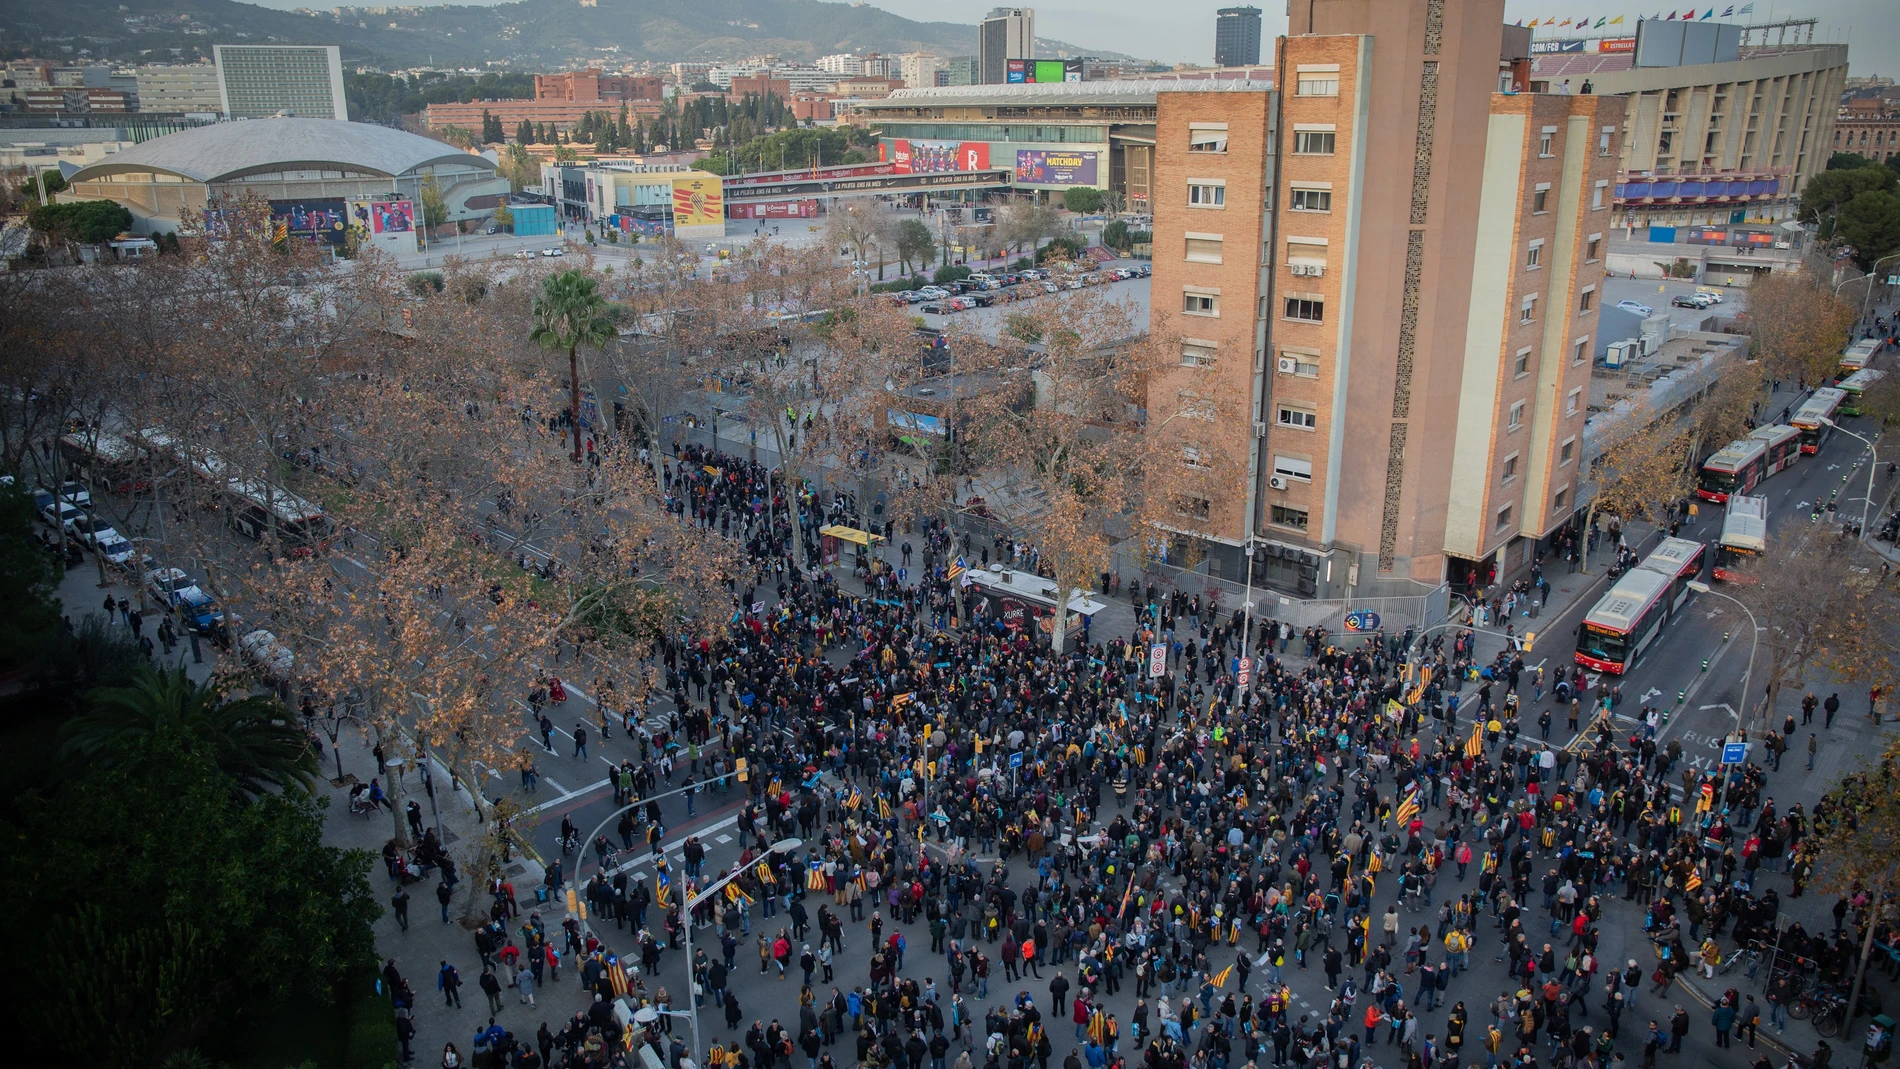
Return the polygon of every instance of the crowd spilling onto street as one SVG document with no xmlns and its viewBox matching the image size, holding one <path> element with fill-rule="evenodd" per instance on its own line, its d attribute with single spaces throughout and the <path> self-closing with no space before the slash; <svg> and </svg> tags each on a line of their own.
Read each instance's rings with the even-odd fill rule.
<svg viewBox="0 0 1900 1069">
<path fill-rule="evenodd" d="M 1360 643 L 1224 609 L 1136 579 L 1125 587 L 1137 624 L 1126 636 L 1079 631 L 1059 653 L 1033 618 L 999 615 L 959 576 L 993 558 L 1030 567 L 1035 546 L 876 522 L 745 460 L 679 445 L 663 462 L 666 505 L 675 516 L 745 547 L 749 572 L 733 582 L 733 618 L 717 637 L 674 639 L 659 654 L 676 714 L 610 777 L 630 807 L 609 836 L 576 847 L 573 873 L 556 860 L 535 903 L 497 881 L 491 923 L 475 936 L 491 1010 L 568 976 L 596 995 L 592 1009 L 530 1038 L 493 1025 L 444 1062 L 521 1067 L 641 1063 L 627 1052 L 642 1042 L 670 1069 L 925 1069 L 1131 1069 L 1217 1069 L 1655 1065 L 1697 1027 L 1754 1047 L 1758 1029 L 1781 1027 L 1803 981 L 1840 982 L 1858 965 L 1864 897 L 1841 900 L 1832 932 L 1777 923 L 1783 900 L 1764 875 L 1786 874 L 1799 897 L 1811 870 L 1812 816 L 1772 798 L 1771 768 L 1746 764 L 1725 782 L 1686 763 L 1679 742 L 1656 740 L 1654 716 L 1613 717 L 1622 696 L 1572 670 L 1528 668 L 1514 641 L 1488 655 L 1470 623 Z M 681 866 L 638 878 L 619 859 L 672 844 L 651 794 L 703 784 L 702 805 L 739 805 L 740 858 L 715 868 L 694 839 Z M 1774 952 L 1748 964 L 1778 971 L 1761 1000 L 1731 988 L 1708 1009 L 1670 993 L 1677 973 L 1721 968 L 1783 929 Z M 797 567 L 836 548 L 819 530 L 832 523 L 903 543 L 894 558 L 863 554 L 856 594 L 826 569 Z M 1599 956 L 1603 926 L 1641 918 L 1655 950 L 1642 960 Z M 782 998 L 741 1007 L 733 979 L 756 968 L 786 985 Z M 1288 981 L 1297 969 L 1325 975 L 1327 1002 L 1303 1007 Z M 704 1050 L 668 1014 L 690 997 L 709 1022 Z M 1508 964 L 1508 984 L 1477 986 L 1466 974 L 1480 955 Z M 637 733 L 653 710 L 615 707 L 610 687 L 601 702 Z M 459 975 L 444 961 L 436 994 L 459 1005 Z M 615 1016 L 620 1001 L 662 1011 L 643 1022 Z M 694 925 L 689 981 L 679 963 L 684 925 Z M 586 921 L 561 907 L 569 888 L 587 903 Z M 417 996 L 393 975 L 398 1000 Z"/>
</svg>

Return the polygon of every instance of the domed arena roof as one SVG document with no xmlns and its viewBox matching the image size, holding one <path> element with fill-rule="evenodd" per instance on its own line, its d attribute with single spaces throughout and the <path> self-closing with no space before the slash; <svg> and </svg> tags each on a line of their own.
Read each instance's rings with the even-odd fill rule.
<svg viewBox="0 0 1900 1069">
<path fill-rule="evenodd" d="M 342 170 L 384 177 L 402 176 L 437 163 L 493 168 L 488 160 L 433 139 L 379 125 L 329 119 L 276 117 L 207 125 L 152 139 L 74 172 L 69 182 L 82 182 L 121 173 L 159 173 L 208 184 L 239 180 L 248 175 L 293 170 Z"/>
</svg>

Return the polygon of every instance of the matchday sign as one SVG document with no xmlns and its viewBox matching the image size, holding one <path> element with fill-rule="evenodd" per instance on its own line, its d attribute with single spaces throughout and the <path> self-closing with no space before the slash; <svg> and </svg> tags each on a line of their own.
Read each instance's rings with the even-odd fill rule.
<svg viewBox="0 0 1900 1069">
<path fill-rule="evenodd" d="M 1015 180 L 1019 183 L 1042 185 L 1075 185 L 1090 186 L 1098 183 L 1098 153 L 1090 151 L 1017 150 Z"/>
</svg>

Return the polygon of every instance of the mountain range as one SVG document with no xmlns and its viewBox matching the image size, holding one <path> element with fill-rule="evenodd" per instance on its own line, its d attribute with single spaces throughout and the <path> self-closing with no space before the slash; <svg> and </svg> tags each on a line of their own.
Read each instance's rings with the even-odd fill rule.
<svg viewBox="0 0 1900 1069">
<path fill-rule="evenodd" d="M 820 0 L 590 0 L 532 0 L 488 6 L 365 6 L 285 11 L 229 0 L 9 0 L 0 28 L 9 43 L 50 59 L 160 62 L 209 54 L 211 44 L 270 43 L 338 44 L 346 66 L 372 66 L 392 70 L 423 66 L 510 66 L 555 69 L 575 63 L 616 64 L 632 61 L 736 61 L 752 55 L 775 54 L 785 61 L 808 61 L 832 53 L 930 51 L 944 56 L 975 54 L 978 28 L 966 24 L 914 21 L 866 4 L 827 3 Z M 1047 55 L 1126 57 L 1041 39 L 1038 51 Z"/>
</svg>

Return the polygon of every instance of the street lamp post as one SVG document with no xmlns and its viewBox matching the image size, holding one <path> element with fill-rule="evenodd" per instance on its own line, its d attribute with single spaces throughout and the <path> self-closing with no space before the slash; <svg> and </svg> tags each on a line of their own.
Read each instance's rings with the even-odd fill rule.
<svg viewBox="0 0 1900 1069">
<path fill-rule="evenodd" d="M 1744 709 L 1736 713 L 1736 729 L 1740 731 L 1743 713 L 1751 711 L 1753 698 L 1749 688 L 1752 676 L 1752 667 L 1757 651 L 1760 629 L 1751 611 L 1746 604 L 1731 596 L 1712 589 L 1709 583 L 1692 579 L 1687 585 L 1691 590 L 1720 597 L 1742 608 L 1750 622 L 1751 632 L 1751 649 L 1742 684 Z M 1719 808 L 1725 802 L 1728 775 L 1725 769 L 1722 778 L 1722 792 L 1717 804 Z"/>
<path fill-rule="evenodd" d="M 1873 440 L 1841 427 L 1831 418 L 1823 417 L 1821 421 L 1836 430 L 1862 441 L 1868 447 L 1868 465 L 1869 469 L 1866 495 L 1863 501 L 1863 515 L 1857 535 L 1857 541 L 1864 539 L 1867 521 L 1870 513 L 1874 479 L 1878 465 L 1876 448 Z"/>
<path fill-rule="evenodd" d="M 574 888 L 578 892 L 583 883 L 580 870 L 585 858 L 585 851 L 610 822 L 627 812 L 650 802 L 684 793 L 697 791 L 725 779 L 733 778 L 737 773 L 729 772 L 707 780 L 649 796 L 641 797 L 615 809 L 602 819 L 577 847 L 576 870 L 573 877 Z M 591 931 L 590 919 L 584 914 L 580 917 L 584 934 Z M 603 856 L 598 867 L 604 871 L 606 861 Z"/>
<path fill-rule="evenodd" d="M 687 1002 L 693 1042 L 692 1055 L 695 1064 L 703 1065 L 704 1052 L 701 1047 L 697 1000 L 693 994 L 692 986 L 695 981 L 691 939 L 693 924 L 692 915 L 696 906 L 737 878 L 744 870 L 736 865 L 731 872 L 684 901 L 683 946 L 688 972 Z M 790 837 L 774 842 L 767 850 L 766 857 L 792 853 L 802 847 L 802 838 Z"/>
</svg>

